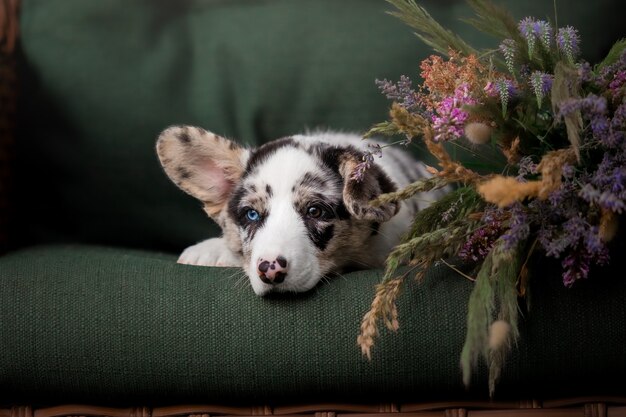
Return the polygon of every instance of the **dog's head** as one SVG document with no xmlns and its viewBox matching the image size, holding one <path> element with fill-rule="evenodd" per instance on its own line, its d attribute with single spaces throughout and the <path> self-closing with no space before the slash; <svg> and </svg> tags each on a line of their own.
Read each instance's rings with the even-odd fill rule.
<svg viewBox="0 0 626 417">
<path fill-rule="evenodd" d="M 268 143 L 254 150 L 245 149 L 233 142 L 199 128 L 187 126 L 168 127 L 160 136 L 157 145 L 157 152 L 167 175 L 183 190 L 201 201 L 207 214 L 220 225 L 231 250 L 240 253 L 244 260 L 244 269 L 256 294 L 263 295 L 270 291 L 306 291 L 314 287 L 324 275 L 349 265 L 359 264 L 366 267 L 371 256 L 365 243 L 371 235 L 376 234 L 379 226 L 397 213 L 399 205 L 391 203 L 375 207 L 368 205 L 369 201 L 382 193 L 395 190 L 395 185 L 379 167 L 373 165 L 359 181 L 352 178 L 355 168 L 362 159 L 362 153 L 355 148 L 302 140 L 298 137 L 282 139 Z"/>
</svg>

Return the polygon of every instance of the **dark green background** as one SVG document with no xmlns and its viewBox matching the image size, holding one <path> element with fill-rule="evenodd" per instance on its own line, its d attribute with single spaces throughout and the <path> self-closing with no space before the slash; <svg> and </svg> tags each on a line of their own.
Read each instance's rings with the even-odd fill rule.
<svg viewBox="0 0 626 417">
<path fill-rule="evenodd" d="M 22 81 L 21 121 L 18 144 L 18 216 L 14 238 L 24 245 L 55 242 L 82 242 L 176 251 L 217 231 L 201 210 L 198 203 L 174 187 L 161 170 L 154 152 L 154 141 L 160 131 L 172 124 L 195 124 L 250 145 L 315 128 L 329 128 L 365 132 L 372 124 L 386 120 L 390 103 L 376 90 L 375 78 L 397 80 L 402 73 L 417 79 L 420 61 L 431 53 L 402 22 L 384 13 L 392 7 L 382 0 L 133 0 L 54 0 L 23 0 L 21 23 L 22 39 L 21 73 Z M 560 1 L 559 25 L 574 24 L 580 29 L 586 56 L 597 61 L 615 40 L 624 35 L 623 20 L 615 10 L 617 1 Z M 436 18 L 468 39 L 477 38 L 474 29 L 458 20 L 471 14 L 464 1 L 421 1 Z M 552 17 L 552 1 L 506 1 L 515 16 Z M 479 45 L 496 45 L 479 38 Z"/>
</svg>

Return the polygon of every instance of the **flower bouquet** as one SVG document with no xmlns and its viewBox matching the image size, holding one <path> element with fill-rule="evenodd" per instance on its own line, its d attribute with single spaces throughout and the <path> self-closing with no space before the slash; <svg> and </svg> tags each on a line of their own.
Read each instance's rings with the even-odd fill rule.
<svg viewBox="0 0 626 417">
<path fill-rule="evenodd" d="M 405 199 L 422 192 L 454 184 L 453 192 L 419 213 L 402 243 L 389 255 L 384 279 L 378 286 L 370 311 L 364 316 L 358 341 L 363 353 L 370 358 L 379 320 L 395 331 L 399 325 L 395 301 L 404 280 L 413 272 L 420 279 L 427 267 L 442 261 L 474 282 L 468 305 L 466 341 L 460 357 L 464 383 L 469 384 L 472 369 L 482 356 L 489 369 L 489 388 L 492 395 L 510 346 L 518 339 L 518 303 L 528 292 L 529 260 L 536 255 L 557 258 L 561 263 L 563 284 L 568 287 L 587 277 L 592 267 L 609 263 L 609 246 L 617 231 L 619 218 L 626 205 L 626 40 L 617 41 L 603 62 L 593 66 L 578 59 L 580 40 L 576 28 L 527 17 L 517 23 L 506 10 L 486 0 L 467 0 L 476 15 L 467 22 L 501 40 L 498 49 L 480 52 L 437 23 L 415 0 L 387 0 L 398 10 L 392 13 L 415 29 L 419 38 L 438 52 L 420 63 L 422 83 L 416 86 L 404 75 L 398 82 L 376 81 L 383 93 L 393 101 L 389 120 L 373 127 L 367 135 L 401 136 L 401 140 L 388 144 L 423 144 L 439 164 L 429 169 L 433 176 L 417 182 L 400 191 L 379 197 L 372 204 Z M 473 153 L 472 164 L 463 163 L 452 155 L 458 146 Z M 365 154 L 365 166 L 385 149 L 377 147 Z M 465 274 L 452 265 L 450 259 L 463 262 Z M 410 267 L 398 276 L 398 267 L 406 262 Z M 484 157 L 496 149 L 499 159 Z"/>
</svg>

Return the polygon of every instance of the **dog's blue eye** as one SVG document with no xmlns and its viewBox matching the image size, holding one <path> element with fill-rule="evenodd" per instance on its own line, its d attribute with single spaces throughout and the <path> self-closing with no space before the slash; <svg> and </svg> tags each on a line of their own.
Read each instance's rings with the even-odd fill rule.
<svg viewBox="0 0 626 417">
<path fill-rule="evenodd" d="M 246 215 L 247 219 L 254 222 L 259 221 L 261 216 L 260 215 L 257 211 L 253 209 L 249 209 L 246 213 Z"/>
</svg>

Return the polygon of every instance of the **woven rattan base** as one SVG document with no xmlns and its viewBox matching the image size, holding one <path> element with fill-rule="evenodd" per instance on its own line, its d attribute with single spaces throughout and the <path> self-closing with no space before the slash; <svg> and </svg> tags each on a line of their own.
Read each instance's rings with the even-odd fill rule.
<svg viewBox="0 0 626 417">
<path fill-rule="evenodd" d="M 545 401 L 477 402 L 447 402 L 367 405 L 361 404 L 316 404 L 296 406 L 278 406 L 238 407 L 203 405 L 187 405 L 160 407 L 144 407 L 116 408 L 82 405 L 65 405 L 43 408 L 35 408 L 28 406 L 15 406 L 11 408 L 0 409 L 0 417 L 56 417 L 79 416 L 140 417 L 205 417 L 218 416 L 222 417 L 235 416 L 239 417 L 250 416 L 317 417 L 458 417 L 503 417 L 507 416 L 522 417 L 548 416 L 553 417 L 626 417 L 626 397 L 590 397 Z"/>
</svg>

